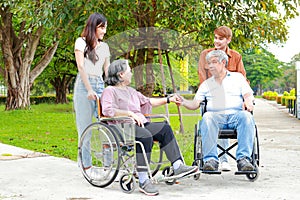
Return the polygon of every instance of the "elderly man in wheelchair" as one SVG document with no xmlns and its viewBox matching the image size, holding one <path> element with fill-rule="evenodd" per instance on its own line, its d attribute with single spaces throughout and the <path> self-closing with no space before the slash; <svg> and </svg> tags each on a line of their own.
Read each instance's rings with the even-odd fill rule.
<svg viewBox="0 0 300 200">
<path fill-rule="evenodd" d="M 207 100 L 206 112 L 203 115 L 202 120 L 200 123 L 200 133 L 202 137 L 203 171 L 214 172 L 218 171 L 219 163 L 217 142 L 219 131 L 225 129 L 235 129 L 237 133 L 238 146 L 236 150 L 236 155 L 237 167 L 239 172 L 247 172 L 255 170 L 255 166 L 251 163 L 253 150 L 253 145 L 255 137 L 255 124 L 252 112 L 254 107 L 253 100 L 254 102 L 253 92 L 246 80 L 239 72 L 229 72 L 227 69 L 228 57 L 226 53 L 220 50 L 213 50 L 206 57 L 212 77 L 203 82 L 199 87 L 194 99 L 192 100 L 187 100 L 182 97 L 181 105 L 192 110 L 198 109 L 202 101 Z"/>
</svg>

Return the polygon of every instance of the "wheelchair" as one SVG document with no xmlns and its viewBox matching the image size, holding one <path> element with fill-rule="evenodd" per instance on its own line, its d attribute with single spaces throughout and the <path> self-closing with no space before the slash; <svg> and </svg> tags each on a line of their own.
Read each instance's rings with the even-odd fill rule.
<svg viewBox="0 0 300 200">
<path fill-rule="evenodd" d="M 198 166 L 200 172 L 208 174 L 221 174 L 221 171 L 204 171 L 203 168 L 204 165 L 202 149 L 202 139 L 200 131 L 200 124 L 201 120 L 195 125 L 194 140 L 194 159 L 193 164 L 194 166 Z M 235 175 L 246 175 L 246 176 L 248 180 L 253 182 L 257 180 L 259 176 L 259 141 L 257 127 L 255 124 L 255 136 L 253 146 L 253 151 L 251 157 L 251 164 L 254 166 L 255 170 L 253 171 L 237 171 L 236 170 Z M 223 147 L 218 144 L 217 143 L 218 153 L 219 151 L 218 156 L 219 158 L 224 155 L 228 155 L 232 159 L 236 160 L 236 158 L 231 152 L 235 150 L 235 148 L 238 144 L 237 139 L 237 130 L 233 129 L 220 129 L 218 135 L 218 139 L 229 139 L 235 141 L 230 144 L 228 148 L 224 149 Z M 202 117 L 203 115 L 207 110 L 206 111 L 207 100 L 205 99 L 200 105 L 200 113 Z M 200 174 L 194 175 L 194 179 L 197 180 L 200 178 Z"/>
<path fill-rule="evenodd" d="M 78 154 L 79 166 L 85 179 L 92 185 L 94 186 L 103 188 L 108 186 L 116 180 L 120 183 L 120 188 L 126 193 L 130 193 L 134 191 L 136 186 L 136 179 L 138 179 L 136 168 L 142 166 L 137 166 L 135 156 L 135 149 L 136 145 L 141 145 L 144 158 L 147 159 L 145 151 L 142 143 L 138 141 L 135 141 L 135 124 L 133 119 L 128 117 L 117 117 L 109 118 L 101 116 L 101 108 L 100 99 L 97 99 L 98 111 L 98 120 L 87 127 L 84 131 L 80 139 L 78 147 Z M 155 183 L 164 182 L 169 185 L 173 184 L 182 177 L 178 177 L 174 176 L 174 171 L 172 167 L 166 166 L 169 161 L 164 161 L 163 150 L 161 150 L 158 142 L 154 142 L 154 145 L 152 149 L 151 159 L 150 163 L 146 166 L 150 179 Z M 167 118 L 163 115 L 148 115 L 147 118 L 156 121 L 165 121 L 165 123 L 169 123 Z M 91 172 L 95 172 L 88 174 L 84 166 L 84 162 L 87 158 L 91 164 Z M 165 166 L 162 171 L 162 175 L 156 178 L 155 176 L 162 166 Z M 118 122 L 114 124 L 108 123 L 110 121 Z"/>
</svg>

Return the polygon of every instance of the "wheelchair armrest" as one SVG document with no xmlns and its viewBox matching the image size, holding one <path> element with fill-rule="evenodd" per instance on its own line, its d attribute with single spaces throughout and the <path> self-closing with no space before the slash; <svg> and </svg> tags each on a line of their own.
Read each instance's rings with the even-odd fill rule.
<svg viewBox="0 0 300 200">
<path fill-rule="evenodd" d="M 135 120 L 131 117 L 124 116 L 120 116 L 118 117 L 102 117 L 99 119 L 101 122 L 116 121 L 125 121 L 129 123 L 135 123 Z"/>
<path fill-rule="evenodd" d="M 151 120 L 152 119 L 162 119 L 168 123 L 169 125 L 169 120 L 165 115 L 159 114 L 154 114 L 156 115 L 152 114 L 144 114 L 144 115 L 146 118 Z"/>
</svg>

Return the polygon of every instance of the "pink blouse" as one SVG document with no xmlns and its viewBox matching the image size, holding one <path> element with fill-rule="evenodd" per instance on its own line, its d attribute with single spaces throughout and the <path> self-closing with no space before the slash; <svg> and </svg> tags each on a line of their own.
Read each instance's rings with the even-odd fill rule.
<svg viewBox="0 0 300 200">
<path fill-rule="evenodd" d="M 117 109 L 131 111 L 138 115 L 142 121 L 144 123 L 149 122 L 148 121 L 144 115 L 145 114 L 150 114 L 152 110 L 152 106 L 149 98 L 145 96 L 131 87 L 121 88 L 113 86 L 109 86 L 104 89 L 104 90 L 101 96 L 101 100 L 102 112 L 104 116 L 110 117 L 114 117 L 115 115 L 115 109 Z"/>
</svg>

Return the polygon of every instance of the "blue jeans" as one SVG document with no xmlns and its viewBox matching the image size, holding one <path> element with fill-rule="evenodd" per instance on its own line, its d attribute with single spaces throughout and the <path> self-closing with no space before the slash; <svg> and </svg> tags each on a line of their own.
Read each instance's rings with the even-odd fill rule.
<svg viewBox="0 0 300 200">
<path fill-rule="evenodd" d="M 88 125 L 92 123 L 93 116 L 97 117 L 97 105 L 96 101 L 92 100 L 88 100 L 87 96 L 88 92 L 85 87 L 83 82 L 79 74 L 78 73 L 76 80 L 74 88 L 74 94 L 73 98 L 75 114 L 76 118 L 76 123 L 78 134 L 78 141 L 80 141 L 80 138 L 83 132 L 86 128 Z M 100 98 L 104 88 L 104 83 L 101 77 L 89 77 L 89 81 L 93 89 L 97 94 Z M 83 163 L 84 167 L 88 167 L 91 166 L 90 149 L 89 141 L 87 138 L 86 143 L 88 145 L 82 145 L 87 148 L 82 149 L 83 159 Z"/>
<path fill-rule="evenodd" d="M 253 147 L 255 132 L 255 125 L 253 115 L 247 111 L 238 111 L 233 114 L 219 114 L 211 112 L 206 112 L 203 116 L 200 126 L 200 130 L 202 137 L 202 144 L 203 158 L 204 162 L 205 162 L 211 159 L 218 161 L 218 152 L 217 145 L 219 129 L 237 129 L 237 134 L 238 146 L 236 152 L 236 159 L 238 160 L 244 157 L 250 160 L 252 155 Z"/>
</svg>

